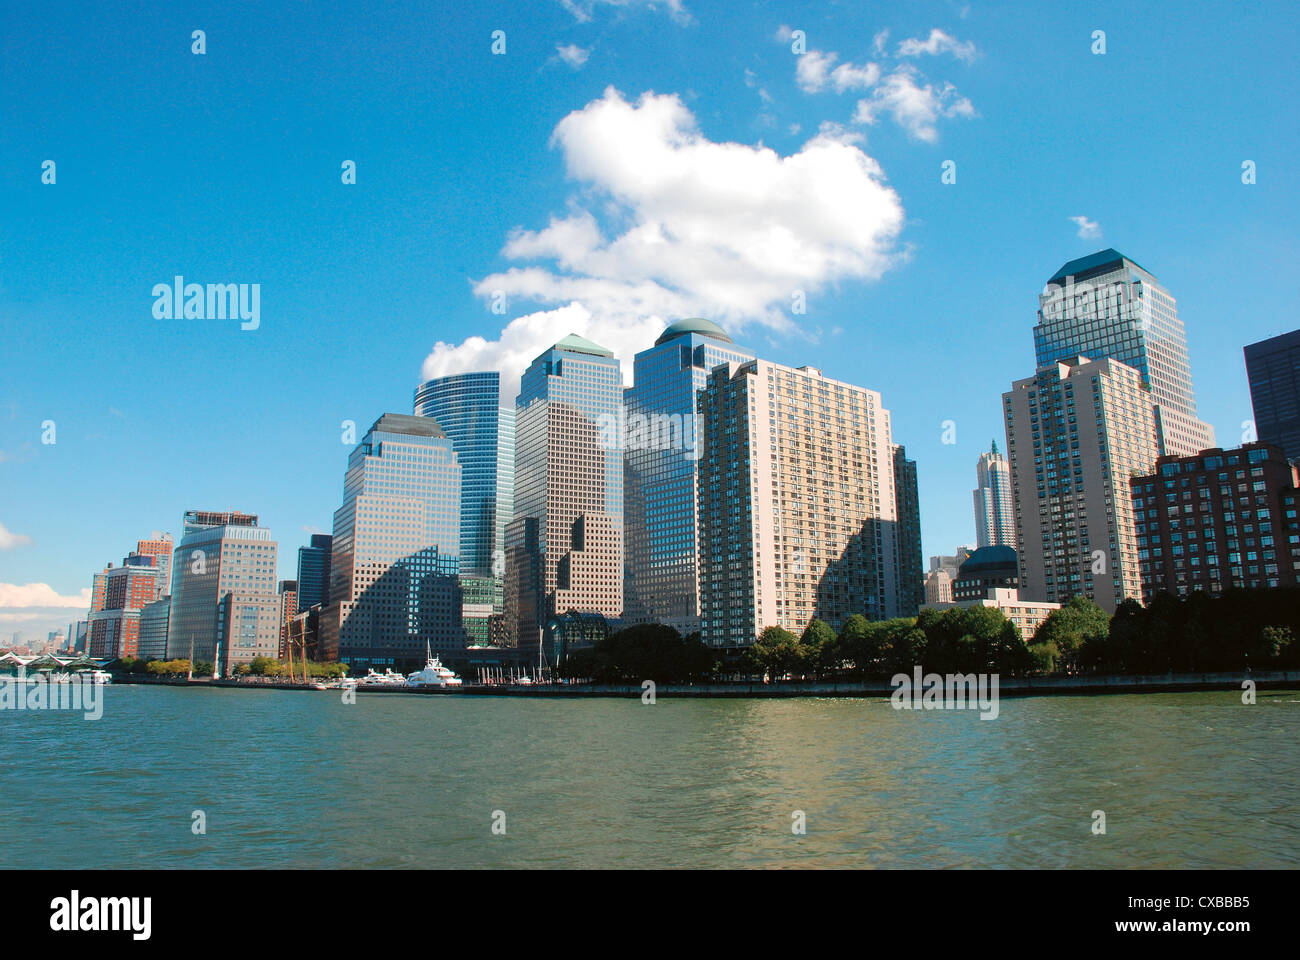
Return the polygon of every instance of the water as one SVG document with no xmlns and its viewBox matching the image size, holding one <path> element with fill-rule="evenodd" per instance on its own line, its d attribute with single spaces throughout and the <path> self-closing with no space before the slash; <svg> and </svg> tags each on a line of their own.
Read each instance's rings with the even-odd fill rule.
<svg viewBox="0 0 1300 960">
<path fill-rule="evenodd" d="M 46 868 L 313 867 L 1294 867 L 1300 863 L 1300 693 L 1263 691 L 1252 707 L 1233 692 L 1003 699 L 998 720 L 981 722 L 976 712 L 897 712 L 884 701 L 852 700 L 589 700 L 363 694 L 346 706 L 337 693 L 120 686 L 107 689 L 103 719 L 85 722 L 79 714 L 0 711 L 0 818 L 12 843 L 4 866 Z M 1106 813 L 1106 836 L 1091 834 L 1093 810 Z M 806 836 L 790 831 L 795 809 L 807 814 Z M 207 834 L 191 832 L 195 810 L 206 813 Z M 496 809 L 505 812 L 505 836 L 490 831 Z"/>
</svg>

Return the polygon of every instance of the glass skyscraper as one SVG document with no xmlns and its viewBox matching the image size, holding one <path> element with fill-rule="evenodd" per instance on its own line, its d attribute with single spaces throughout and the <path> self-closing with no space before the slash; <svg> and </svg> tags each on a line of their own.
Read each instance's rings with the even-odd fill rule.
<svg viewBox="0 0 1300 960">
<path fill-rule="evenodd" d="M 413 668 L 424 662 L 426 643 L 436 651 L 453 652 L 464 649 L 459 586 L 456 581 L 460 543 L 461 469 L 451 443 L 437 423 L 428 418 L 388 413 L 375 422 L 349 456 L 342 506 L 335 512 L 331 572 L 330 604 L 321 614 L 322 653 L 357 668 Z"/>
<path fill-rule="evenodd" d="M 515 410 L 499 405 L 500 378 L 498 372 L 475 372 L 436 378 L 420 384 L 414 392 L 414 415 L 434 419 L 452 444 L 462 471 L 460 533 L 460 576 L 464 594 L 464 622 L 471 643 L 485 645 L 491 641 L 491 619 L 503 613 L 504 535 L 513 510 Z"/>
<path fill-rule="evenodd" d="M 1046 292 L 1039 296 L 1038 322 L 1034 329 L 1036 365 L 1039 369 L 1082 356 L 1092 359 L 1115 359 L 1137 370 L 1151 395 L 1161 453 L 1184 456 L 1215 446 L 1213 427 L 1197 418 L 1184 327 L 1178 316 L 1175 300 L 1151 273 L 1112 248 L 1065 263 L 1048 281 Z"/>
<path fill-rule="evenodd" d="M 297 582 L 298 586 L 296 613 L 306 611 L 315 605 L 324 605 L 329 603 L 329 576 L 332 546 L 332 536 L 327 534 L 312 534 L 309 545 L 298 548 Z"/>
<path fill-rule="evenodd" d="M 634 360 L 634 385 L 625 391 L 627 426 L 625 433 L 626 523 L 625 621 L 667 623 L 686 635 L 700 629 L 697 559 L 697 504 L 696 475 L 700 452 L 697 399 L 715 365 L 753 360 L 754 352 L 735 345 L 721 327 L 703 318 L 681 320 L 667 327 L 652 347 L 637 354 Z"/>
<path fill-rule="evenodd" d="M 1300 329 L 1292 332 L 1246 346 L 1244 352 L 1254 417 L 1258 440 L 1279 445 L 1289 460 L 1300 460 Z"/>
<path fill-rule="evenodd" d="M 538 356 L 523 374 L 516 406 L 515 486 L 514 513 L 506 538 L 505 626 L 511 642 L 542 653 L 542 637 L 553 634 L 557 615 L 573 612 L 618 619 L 623 609 L 623 533 L 622 382 L 620 364 L 611 351 L 572 333 Z M 554 664 L 558 653 L 553 647 L 545 656 Z"/>
</svg>

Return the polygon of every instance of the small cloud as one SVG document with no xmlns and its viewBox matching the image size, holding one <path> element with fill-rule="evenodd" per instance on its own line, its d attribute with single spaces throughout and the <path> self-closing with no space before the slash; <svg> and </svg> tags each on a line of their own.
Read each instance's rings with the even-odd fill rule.
<svg viewBox="0 0 1300 960">
<path fill-rule="evenodd" d="M 327 532 L 313 525 L 301 525 L 301 531 L 305 534 L 310 535 L 323 534 Z"/>
<path fill-rule="evenodd" d="M 968 99 L 959 95 L 955 87 L 949 83 L 939 85 L 919 82 L 922 78 L 909 66 L 903 66 L 885 78 L 873 92 L 871 97 L 859 101 L 853 119 L 855 123 L 870 125 L 875 123 L 882 113 L 889 114 L 912 138 L 933 144 L 938 138 L 936 122 L 941 118 L 975 117 L 975 109 Z"/>
<path fill-rule="evenodd" d="M 558 58 L 575 70 L 581 68 L 588 60 L 590 51 L 574 44 L 562 45 L 556 47 Z"/>
<path fill-rule="evenodd" d="M 32 539 L 26 535 L 13 533 L 0 523 L 0 550 L 14 549 L 15 548 L 32 544 Z"/>
<path fill-rule="evenodd" d="M 1077 237 L 1084 239 L 1100 238 L 1102 234 L 1101 228 L 1098 222 L 1090 220 L 1085 216 L 1080 215 L 1068 218 L 1078 226 Z"/>
<path fill-rule="evenodd" d="M 790 26 L 783 24 L 778 27 L 774 37 L 775 40 L 782 43 L 789 42 L 793 35 L 793 31 Z"/>
<path fill-rule="evenodd" d="M 935 55 L 950 53 L 959 60 L 969 62 L 975 58 L 977 50 L 972 42 L 960 42 L 950 35 L 937 28 L 932 30 L 926 40 L 911 38 L 905 40 L 900 43 L 897 51 L 899 56 L 914 56 L 922 54 Z"/>
<path fill-rule="evenodd" d="M 796 83 L 807 93 L 817 93 L 831 85 L 838 94 L 853 89 L 868 89 L 878 82 L 882 71 L 877 64 L 869 62 L 859 65 L 845 63 L 835 66 L 838 54 L 811 50 L 798 58 L 796 69 Z"/>
<path fill-rule="evenodd" d="M 884 55 L 889 33 L 887 28 L 880 31 L 874 35 L 872 44 L 874 52 L 880 56 Z"/>
</svg>

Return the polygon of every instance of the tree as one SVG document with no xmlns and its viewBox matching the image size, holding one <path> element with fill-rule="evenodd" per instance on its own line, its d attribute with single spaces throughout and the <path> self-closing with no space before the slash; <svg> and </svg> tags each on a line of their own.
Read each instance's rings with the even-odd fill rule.
<svg viewBox="0 0 1300 960">
<path fill-rule="evenodd" d="M 1110 618 L 1093 600 L 1077 594 L 1058 610 L 1054 610 L 1036 630 L 1033 640 L 1033 644 L 1052 644 L 1056 651 L 1055 663 L 1065 673 L 1078 673 L 1080 666 L 1080 654 L 1086 643 L 1104 643 L 1109 629 Z"/>
<path fill-rule="evenodd" d="M 830 625 L 819 619 L 812 619 L 805 629 L 799 643 L 797 657 L 799 669 L 803 672 L 818 674 L 828 660 L 834 660 L 836 656 L 835 649 L 838 643 L 837 635 Z"/>
</svg>

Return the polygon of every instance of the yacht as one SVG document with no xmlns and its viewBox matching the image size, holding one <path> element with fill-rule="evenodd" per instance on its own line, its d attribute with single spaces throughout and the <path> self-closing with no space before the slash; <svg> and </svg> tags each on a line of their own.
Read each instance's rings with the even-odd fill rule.
<svg viewBox="0 0 1300 960">
<path fill-rule="evenodd" d="M 427 643 L 426 648 L 427 663 L 423 669 L 412 673 L 407 677 L 406 682 L 412 686 L 435 687 L 454 687 L 461 686 L 463 681 L 441 663 L 439 659 L 433 656 Z"/>
<path fill-rule="evenodd" d="M 371 668 L 367 674 L 355 681 L 358 685 L 375 686 L 392 686 L 406 683 L 405 678 L 389 669 L 381 674 Z"/>
</svg>

